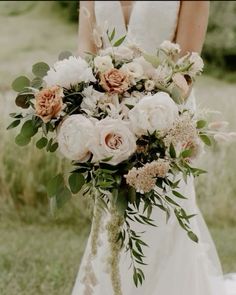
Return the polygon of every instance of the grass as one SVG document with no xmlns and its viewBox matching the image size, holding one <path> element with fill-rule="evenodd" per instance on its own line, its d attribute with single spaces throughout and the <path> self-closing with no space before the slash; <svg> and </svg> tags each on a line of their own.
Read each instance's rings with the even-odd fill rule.
<svg viewBox="0 0 236 295">
<path fill-rule="evenodd" d="M 21 73 L 29 74 L 33 63 L 42 60 L 52 63 L 60 51 L 66 49 L 76 52 L 77 29 L 75 25 L 62 22 L 61 15 L 53 1 L 0 1 L 0 8 L 1 41 L 0 54 L 1 65 L 0 70 L 1 79 L 0 90 L 1 96 L 0 107 L 0 234 L 2 243 L 0 245 L 0 295 L 27 295 L 54 294 L 63 295 L 70 294 L 89 231 L 89 220 L 90 212 L 85 201 L 76 198 L 61 212 L 54 218 L 50 217 L 45 190 L 48 179 L 58 171 L 65 170 L 68 164 L 55 155 L 43 153 L 31 145 L 24 149 L 17 147 L 13 140 L 14 132 L 6 132 L 6 127 L 9 122 L 8 113 L 15 110 L 14 101 L 14 94 L 10 89 L 10 82 Z M 198 179 L 197 184 L 198 201 L 217 246 L 223 266 L 224 272 L 236 272 L 236 252 L 235 248 L 236 238 L 236 183 L 234 178 L 235 166 L 235 146 L 229 146 L 221 150 L 217 149 L 212 153 L 206 153 L 198 164 L 209 171 L 207 175 Z M 202 108 L 213 108 L 222 111 L 223 117 L 231 123 L 231 129 L 236 130 L 236 121 L 233 108 L 235 101 L 236 85 L 227 83 L 208 77 L 203 77 L 198 80 L 196 87 L 196 94 L 198 105 Z"/>
<path fill-rule="evenodd" d="M 77 226 L 71 224 L 51 222 L 26 224 L 21 222 L 5 222 L 0 224 L 0 230 L 1 240 L 5 242 L 0 245 L 0 294 L 5 295 L 33 295 L 48 294 L 52 295 L 65 294 L 70 294 L 75 278 L 75 274 L 77 273 L 80 260 L 85 244 L 88 231 L 88 227 L 78 223 Z"/>
</svg>

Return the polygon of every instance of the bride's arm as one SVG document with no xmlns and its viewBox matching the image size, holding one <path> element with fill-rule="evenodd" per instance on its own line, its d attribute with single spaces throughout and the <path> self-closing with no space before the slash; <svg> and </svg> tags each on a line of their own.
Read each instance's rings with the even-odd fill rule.
<svg viewBox="0 0 236 295">
<path fill-rule="evenodd" d="M 94 1 L 80 1 L 79 20 L 78 41 L 78 55 L 83 57 L 85 52 L 90 52 L 94 53 L 95 51 L 95 46 L 93 40 L 93 27 L 95 22 L 94 9 Z"/>
<path fill-rule="evenodd" d="M 181 1 L 181 6 L 176 36 L 176 42 L 180 45 L 182 50 L 181 52 L 182 56 L 188 52 L 201 52 L 205 37 L 208 22 L 209 10 L 209 1 Z"/>
</svg>

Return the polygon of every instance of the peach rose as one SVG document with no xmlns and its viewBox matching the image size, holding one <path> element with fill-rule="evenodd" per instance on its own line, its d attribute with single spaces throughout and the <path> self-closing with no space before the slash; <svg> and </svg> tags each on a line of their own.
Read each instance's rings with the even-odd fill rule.
<svg viewBox="0 0 236 295">
<path fill-rule="evenodd" d="M 100 77 L 101 80 L 100 83 L 104 90 L 111 93 L 118 93 L 120 94 L 127 90 L 129 86 L 129 76 L 122 71 L 117 69 L 111 69 L 101 74 Z"/>
<path fill-rule="evenodd" d="M 44 89 L 35 94 L 35 98 L 36 100 L 35 105 L 36 115 L 40 117 L 44 122 L 45 123 L 49 122 L 52 118 L 56 118 L 60 113 L 63 107 L 63 99 L 62 101 L 63 95 L 63 90 L 61 87 L 57 86 L 53 86 L 53 87 Z"/>
</svg>

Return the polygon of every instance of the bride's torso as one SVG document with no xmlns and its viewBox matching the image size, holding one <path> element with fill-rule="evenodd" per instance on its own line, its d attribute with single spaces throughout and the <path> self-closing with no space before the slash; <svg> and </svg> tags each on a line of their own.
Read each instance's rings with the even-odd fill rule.
<svg viewBox="0 0 236 295">
<path fill-rule="evenodd" d="M 127 34 L 127 39 L 135 43 L 150 53 L 154 53 L 157 47 L 165 40 L 173 40 L 176 30 L 178 19 L 180 5 L 180 1 L 133 1 L 132 7 L 129 10 L 128 19 L 124 17 L 124 11 L 122 7 L 121 1 L 95 1 L 94 6 L 96 22 L 100 27 L 108 27 L 111 31 L 114 27 L 116 30 L 116 37 L 117 39 Z M 105 46 L 108 46 L 108 40 L 104 39 Z"/>
</svg>

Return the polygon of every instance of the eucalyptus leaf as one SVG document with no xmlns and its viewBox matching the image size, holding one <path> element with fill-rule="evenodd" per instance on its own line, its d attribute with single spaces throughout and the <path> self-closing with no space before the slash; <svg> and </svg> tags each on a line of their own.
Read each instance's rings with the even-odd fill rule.
<svg viewBox="0 0 236 295">
<path fill-rule="evenodd" d="M 64 51 L 59 54 L 58 59 L 61 60 L 67 59 L 71 56 L 73 56 L 73 54 L 69 51 Z"/>
<path fill-rule="evenodd" d="M 39 62 L 33 65 L 32 70 L 33 74 L 37 77 L 41 77 L 42 78 L 47 75 L 47 71 L 48 72 L 50 68 L 49 65 L 44 62 Z"/>
<path fill-rule="evenodd" d="M 33 121 L 31 120 L 27 120 L 29 121 L 26 121 L 23 125 L 21 129 L 21 135 L 26 138 L 30 138 L 34 136 L 37 133 L 38 129 L 35 125 Z"/>
<path fill-rule="evenodd" d="M 22 108 L 25 109 L 29 108 L 30 105 L 29 100 L 33 98 L 35 96 L 32 94 L 27 94 L 21 93 L 23 94 L 20 94 L 16 97 L 15 102 L 17 106 Z"/>
<path fill-rule="evenodd" d="M 15 92 L 20 92 L 24 90 L 26 87 L 30 86 L 30 81 L 27 77 L 23 76 L 21 76 L 17 78 L 13 81 L 12 86 L 13 90 L 17 91 Z"/>
<path fill-rule="evenodd" d="M 69 189 L 65 186 L 61 189 L 60 189 L 56 195 L 56 204 L 58 209 L 62 208 L 65 204 L 65 203 L 71 199 L 71 193 Z"/>
<path fill-rule="evenodd" d="M 83 175 L 83 174 L 76 173 L 72 173 L 69 178 L 68 180 L 71 191 L 73 194 L 77 194 L 81 189 L 82 187 L 85 183 L 85 179 Z"/>
<path fill-rule="evenodd" d="M 50 198 L 57 195 L 58 192 L 64 188 L 64 178 L 62 174 L 59 174 L 57 175 L 49 181 L 48 185 L 47 186 L 47 191 L 48 195 Z"/>
<path fill-rule="evenodd" d="M 36 146 L 38 149 L 42 149 L 47 146 L 48 140 L 46 137 L 43 137 L 36 142 Z"/>
<path fill-rule="evenodd" d="M 31 82 L 31 87 L 38 89 L 42 86 L 43 82 L 43 79 L 40 77 L 35 77 Z"/>
<path fill-rule="evenodd" d="M 24 146 L 28 144 L 29 144 L 29 143 L 31 140 L 32 139 L 28 137 L 24 137 L 21 133 L 17 135 L 15 139 L 15 143 L 20 146 Z"/>
</svg>

